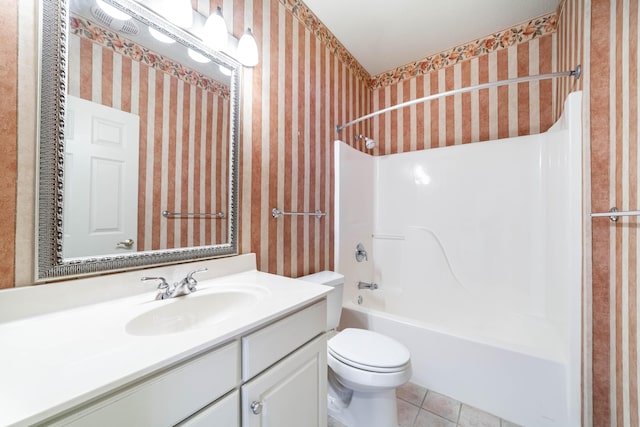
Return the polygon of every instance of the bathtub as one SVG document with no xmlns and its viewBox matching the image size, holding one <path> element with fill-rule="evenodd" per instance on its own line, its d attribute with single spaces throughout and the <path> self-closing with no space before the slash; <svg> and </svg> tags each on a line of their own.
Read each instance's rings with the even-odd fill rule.
<svg viewBox="0 0 640 427">
<path fill-rule="evenodd" d="M 400 341 L 411 350 L 413 382 L 522 425 L 536 427 L 580 426 L 581 386 L 582 188 L 581 93 L 572 93 L 566 101 L 563 117 L 546 133 L 459 146 L 373 157 L 336 142 L 336 169 L 335 266 L 345 277 L 343 312 L 340 327 L 361 327 L 382 333 Z M 358 262 L 354 255 L 356 244 L 363 244 L 368 253 L 367 261 Z M 357 281 L 377 283 L 377 290 L 358 290 Z"/>
<path fill-rule="evenodd" d="M 361 306 L 350 301 L 343 306 L 340 328 L 352 327 L 369 329 L 394 338 L 410 349 L 413 373 L 412 382 L 428 388 L 525 426 L 569 426 L 566 411 L 567 394 L 565 362 L 554 348 L 557 335 L 545 336 L 552 328 L 542 322 L 528 321 L 515 317 L 509 318 L 517 323 L 505 326 L 502 331 L 491 330 L 494 323 L 502 324 L 507 319 L 484 312 L 482 321 L 478 321 L 477 313 L 456 312 L 449 315 L 465 319 L 468 333 L 462 333 L 454 326 L 446 327 L 447 319 L 429 319 L 430 310 L 426 308 L 421 315 L 416 316 L 387 312 L 380 309 L 383 292 L 367 291 L 368 295 L 378 293 L 374 299 L 363 294 Z M 523 339 L 516 345 L 509 345 L 513 337 L 523 327 L 532 330 L 540 339 L 538 343 Z M 395 294 L 390 300 L 402 298 Z M 370 300 L 375 307 L 368 306 Z M 482 331 L 492 331 L 488 334 Z"/>
</svg>

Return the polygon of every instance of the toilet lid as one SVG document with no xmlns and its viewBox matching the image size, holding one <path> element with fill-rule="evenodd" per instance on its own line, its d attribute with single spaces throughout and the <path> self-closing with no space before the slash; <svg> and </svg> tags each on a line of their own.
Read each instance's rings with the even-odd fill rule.
<svg viewBox="0 0 640 427">
<path fill-rule="evenodd" d="M 410 357 L 409 351 L 405 346 L 391 338 L 369 330 L 348 328 L 339 333 L 328 341 L 328 347 L 329 353 L 337 359 L 352 366 L 362 369 L 380 372 L 394 372 L 402 369 L 409 363 Z"/>
</svg>

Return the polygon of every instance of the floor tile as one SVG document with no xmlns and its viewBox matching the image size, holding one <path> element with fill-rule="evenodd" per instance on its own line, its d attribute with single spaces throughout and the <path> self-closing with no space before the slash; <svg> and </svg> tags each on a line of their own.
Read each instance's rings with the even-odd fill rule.
<svg viewBox="0 0 640 427">
<path fill-rule="evenodd" d="M 458 424 L 461 427 L 500 427 L 500 419 L 497 417 L 473 407 L 463 404 L 460 413 Z"/>
<path fill-rule="evenodd" d="M 460 411 L 461 403 L 447 396 L 434 392 L 430 390 L 422 404 L 422 408 L 429 410 L 431 412 L 454 422 L 458 422 L 458 416 Z"/>
<path fill-rule="evenodd" d="M 401 399 L 418 406 L 421 406 L 426 394 L 427 394 L 427 389 L 418 385 L 411 383 L 407 383 L 396 389 L 396 396 Z"/>
<path fill-rule="evenodd" d="M 421 408 L 417 417 L 414 427 L 456 427 L 455 423 L 448 420 L 432 413 Z"/>
<path fill-rule="evenodd" d="M 400 399 L 396 399 L 397 402 L 398 418 L 399 427 L 413 427 L 415 421 L 417 417 L 419 411 L 419 407 L 411 404 L 405 401 Z"/>
</svg>

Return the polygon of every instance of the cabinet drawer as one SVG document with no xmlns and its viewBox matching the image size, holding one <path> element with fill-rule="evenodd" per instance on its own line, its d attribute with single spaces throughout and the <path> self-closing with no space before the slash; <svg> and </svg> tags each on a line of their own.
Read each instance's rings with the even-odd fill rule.
<svg viewBox="0 0 640 427">
<path fill-rule="evenodd" d="M 234 388 L 239 382 L 239 343 L 235 341 L 220 348 L 159 374 L 154 377 L 81 410 L 59 421 L 53 425 L 87 426 L 87 427 L 124 425 L 137 426 L 171 426 L 183 420 Z"/>
<path fill-rule="evenodd" d="M 326 330 L 326 299 L 315 304 L 242 338 L 242 350 L 243 354 L 242 371 L 243 382 L 248 380 L 301 346 L 319 334 Z"/>
<path fill-rule="evenodd" d="M 234 427 L 240 425 L 239 412 L 239 391 L 236 390 L 227 396 L 212 404 L 186 420 L 177 425 L 176 427 Z"/>
</svg>

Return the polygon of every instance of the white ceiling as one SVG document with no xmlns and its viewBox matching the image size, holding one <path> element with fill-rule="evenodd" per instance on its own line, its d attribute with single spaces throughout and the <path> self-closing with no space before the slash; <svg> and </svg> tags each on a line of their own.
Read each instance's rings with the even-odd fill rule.
<svg viewBox="0 0 640 427">
<path fill-rule="evenodd" d="M 372 76 L 382 73 L 430 55 L 479 38 L 556 10 L 560 0 L 336 0 L 302 0 Z"/>
</svg>

